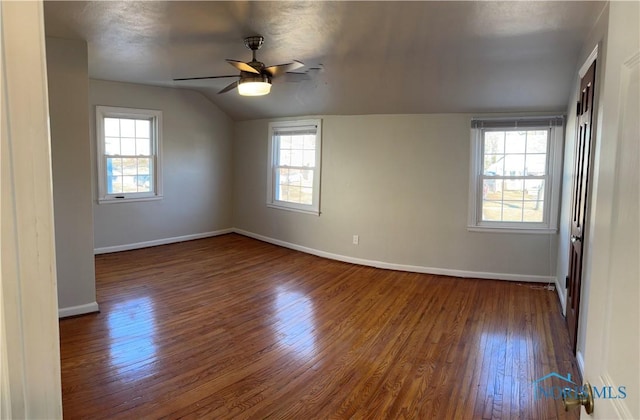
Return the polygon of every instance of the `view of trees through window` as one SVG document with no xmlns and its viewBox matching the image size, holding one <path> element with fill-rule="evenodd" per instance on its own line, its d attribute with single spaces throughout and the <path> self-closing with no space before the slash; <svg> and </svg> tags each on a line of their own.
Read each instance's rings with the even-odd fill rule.
<svg viewBox="0 0 640 420">
<path fill-rule="evenodd" d="M 547 160 L 549 141 L 549 130 L 516 130 L 486 130 L 483 134 L 482 209 L 482 221 L 515 222 L 544 222 L 544 198 L 548 172 L 547 167 Z"/>
<path fill-rule="evenodd" d="M 316 154 L 316 134 L 281 133 L 278 137 L 278 158 L 276 176 L 276 200 L 308 205 L 312 205 L 313 199 L 314 169 L 316 164 L 315 160 Z"/>
<path fill-rule="evenodd" d="M 113 118 L 104 118 L 104 133 L 107 180 L 107 194 L 149 192 L 153 191 L 152 178 L 151 120 L 145 119 Z"/>
</svg>

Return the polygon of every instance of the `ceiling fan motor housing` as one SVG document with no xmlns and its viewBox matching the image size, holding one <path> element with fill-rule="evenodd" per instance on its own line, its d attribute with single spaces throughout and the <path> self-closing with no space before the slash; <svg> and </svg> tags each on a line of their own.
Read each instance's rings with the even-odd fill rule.
<svg viewBox="0 0 640 420">
<path fill-rule="evenodd" d="M 262 82 L 271 84 L 272 80 L 271 76 L 265 72 L 261 72 L 261 74 L 258 74 L 247 72 L 242 71 L 239 81 L 240 83 L 255 82 Z"/>
</svg>

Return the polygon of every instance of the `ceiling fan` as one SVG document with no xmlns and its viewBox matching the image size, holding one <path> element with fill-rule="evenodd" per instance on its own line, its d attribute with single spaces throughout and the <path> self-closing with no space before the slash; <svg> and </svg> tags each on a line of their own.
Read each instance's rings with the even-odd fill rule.
<svg viewBox="0 0 640 420">
<path fill-rule="evenodd" d="M 252 51 L 252 60 L 246 63 L 241 61 L 228 59 L 226 61 L 231 65 L 241 71 L 239 75 L 211 76 L 183 78 L 172 79 L 175 81 L 196 80 L 235 77 L 239 79 L 230 84 L 217 93 L 221 94 L 237 88 L 240 95 L 247 96 L 257 96 L 269 94 L 271 87 L 272 79 L 285 73 L 295 70 L 304 66 L 302 62 L 295 60 L 289 63 L 266 67 L 264 64 L 256 59 L 256 51 L 261 48 L 264 42 L 264 36 L 251 36 L 244 39 L 245 46 Z"/>
</svg>

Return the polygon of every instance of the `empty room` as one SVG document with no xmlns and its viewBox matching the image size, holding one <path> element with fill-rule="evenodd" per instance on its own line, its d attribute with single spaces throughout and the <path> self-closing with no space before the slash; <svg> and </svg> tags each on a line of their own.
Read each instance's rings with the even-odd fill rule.
<svg viewBox="0 0 640 420">
<path fill-rule="evenodd" d="M 0 4 L 1 148 L 0 419 L 57 419 L 140 418 L 273 419 L 510 419 L 640 418 L 640 2 L 634 1 L 199 1 L 7 1 Z"/>
</svg>

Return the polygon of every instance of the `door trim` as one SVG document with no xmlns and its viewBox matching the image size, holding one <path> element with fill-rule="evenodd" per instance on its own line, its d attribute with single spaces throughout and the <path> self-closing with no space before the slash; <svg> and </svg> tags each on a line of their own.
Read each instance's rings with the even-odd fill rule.
<svg viewBox="0 0 640 420">
<path fill-rule="evenodd" d="M 579 70 L 578 75 L 580 80 L 581 79 L 586 75 L 586 74 L 592 63 L 597 60 L 598 54 L 598 43 L 593 50 L 587 58 Z M 594 104 L 596 103 L 595 98 L 595 94 L 596 92 L 594 90 Z M 596 78 L 597 80 L 597 75 Z M 595 85 L 594 88 L 595 90 Z"/>
</svg>

